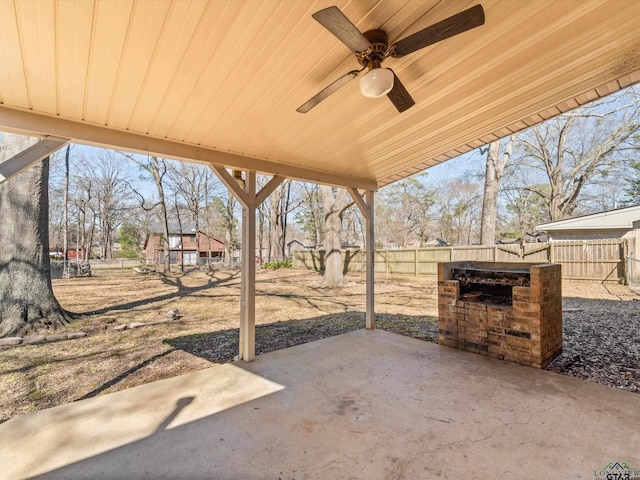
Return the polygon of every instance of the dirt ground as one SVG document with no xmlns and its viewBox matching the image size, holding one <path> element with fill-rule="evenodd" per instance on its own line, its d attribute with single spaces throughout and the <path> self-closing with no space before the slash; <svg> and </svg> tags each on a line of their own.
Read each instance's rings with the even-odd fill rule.
<svg viewBox="0 0 640 480">
<path fill-rule="evenodd" d="M 157 274 L 137 275 L 126 273 L 54 281 L 54 291 L 64 308 L 83 315 L 69 329 L 88 333 L 88 337 L 60 342 L 2 348 L 0 354 L 0 422 L 20 414 L 123 389 L 207 367 L 213 362 L 229 362 L 237 355 L 240 299 L 240 280 L 238 271 L 221 271 L 209 274 L 196 271 L 166 276 Z M 565 352 L 548 369 L 640 393 L 640 296 L 624 286 L 565 282 L 563 286 L 565 334 Z M 349 275 L 350 286 L 340 289 L 321 289 L 313 286 L 319 274 L 299 270 L 258 270 L 256 290 L 256 349 L 259 354 L 364 327 L 365 284 L 363 275 Z M 437 341 L 437 283 L 434 277 L 376 275 L 376 319 L 379 328 L 429 341 Z M 165 319 L 169 309 L 179 309 L 180 317 L 167 323 L 122 330 L 113 328 L 135 322 L 150 323 Z"/>
</svg>

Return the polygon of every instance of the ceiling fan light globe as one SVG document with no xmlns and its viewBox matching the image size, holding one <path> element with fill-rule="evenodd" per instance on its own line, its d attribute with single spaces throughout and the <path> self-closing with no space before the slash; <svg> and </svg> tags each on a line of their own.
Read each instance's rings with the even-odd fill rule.
<svg viewBox="0 0 640 480">
<path fill-rule="evenodd" d="M 394 75 L 391 70 L 384 68 L 373 68 L 359 79 L 360 90 L 364 96 L 370 98 L 376 98 L 381 97 L 387 94 L 392 90 L 394 83 Z"/>
</svg>

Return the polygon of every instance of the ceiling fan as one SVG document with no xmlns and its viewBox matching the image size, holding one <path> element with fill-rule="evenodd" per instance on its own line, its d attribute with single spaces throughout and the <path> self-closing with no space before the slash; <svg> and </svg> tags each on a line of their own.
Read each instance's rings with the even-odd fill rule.
<svg viewBox="0 0 640 480">
<path fill-rule="evenodd" d="M 348 72 L 330 84 L 297 109 L 301 113 L 306 113 L 357 76 L 366 69 L 369 71 L 360 78 L 360 88 L 363 96 L 375 98 L 387 95 L 398 111 L 403 112 L 416 103 L 391 69 L 381 67 L 382 62 L 389 57 L 399 58 L 428 46 L 484 24 L 485 19 L 483 7 L 478 4 L 389 45 L 387 32 L 380 29 L 371 30 L 361 33 L 349 19 L 335 6 L 329 7 L 315 13 L 311 16 L 353 51 L 362 68 Z"/>
</svg>

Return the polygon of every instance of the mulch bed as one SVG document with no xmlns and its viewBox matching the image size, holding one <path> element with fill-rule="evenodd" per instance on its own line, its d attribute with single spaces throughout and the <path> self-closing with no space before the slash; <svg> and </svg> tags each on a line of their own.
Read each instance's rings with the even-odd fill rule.
<svg viewBox="0 0 640 480">
<path fill-rule="evenodd" d="M 548 370 L 584 379 L 605 385 L 630 391 L 640 393 L 640 301 L 634 298 L 616 301 L 612 300 L 575 298 L 568 297 L 563 300 L 564 307 L 576 311 L 565 311 L 563 315 L 563 328 L 564 332 L 563 353 L 546 368 Z"/>
</svg>

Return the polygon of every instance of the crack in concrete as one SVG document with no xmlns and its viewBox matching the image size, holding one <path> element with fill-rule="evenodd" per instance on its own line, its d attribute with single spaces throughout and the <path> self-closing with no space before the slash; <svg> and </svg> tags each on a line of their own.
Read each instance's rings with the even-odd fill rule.
<svg viewBox="0 0 640 480">
<path fill-rule="evenodd" d="M 433 453 L 443 448 L 467 442 L 473 443 L 477 443 L 485 441 L 489 439 L 500 429 L 515 425 L 528 425 L 533 418 L 534 414 L 532 412 L 526 421 L 522 422 L 517 421 L 509 422 L 503 422 L 498 416 L 498 420 L 503 424 L 494 427 L 490 433 L 484 437 L 477 439 L 468 439 L 457 440 L 437 447 L 433 449 L 417 453 L 412 457 L 404 461 L 394 458 L 391 459 L 393 464 L 393 472 L 390 478 L 394 480 L 400 480 L 405 477 L 404 472 L 407 466 L 426 453 Z M 448 478 L 445 472 L 438 471 L 438 475 L 444 475 L 444 478 Z M 423 441 L 424 437 L 423 435 L 419 441 Z M 433 420 L 443 421 L 435 418 L 434 417 Z M 451 423 L 446 421 L 443 423 Z"/>
<path fill-rule="evenodd" d="M 484 437 L 477 439 L 468 439 L 458 440 L 439 446 L 434 449 L 427 451 L 427 453 L 433 453 L 443 448 L 457 444 L 468 442 L 473 443 L 477 443 L 485 441 L 489 439 L 494 435 L 497 430 L 514 425 L 525 425 L 529 424 L 533 417 L 533 412 L 525 422 L 519 422 L 517 421 L 504 423 L 500 425 L 493 428 L 490 434 Z M 500 418 L 497 419 L 502 422 Z"/>
</svg>

